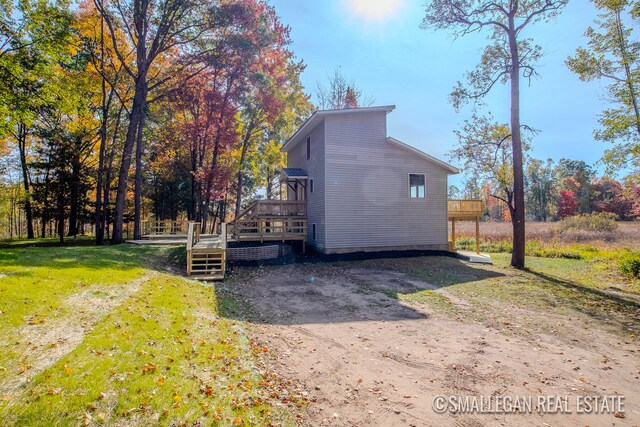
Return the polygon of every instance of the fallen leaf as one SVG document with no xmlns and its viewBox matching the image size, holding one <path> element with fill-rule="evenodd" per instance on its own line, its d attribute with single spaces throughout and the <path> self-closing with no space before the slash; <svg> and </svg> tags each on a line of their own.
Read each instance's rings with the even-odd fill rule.
<svg viewBox="0 0 640 427">
<path fill-rule="evenodd" d="M 615 414 L 614 412 L 614 417 L 622 419 L 626 418 L 625 414 L 624 413 L 616 412 Z"/>
</svg>

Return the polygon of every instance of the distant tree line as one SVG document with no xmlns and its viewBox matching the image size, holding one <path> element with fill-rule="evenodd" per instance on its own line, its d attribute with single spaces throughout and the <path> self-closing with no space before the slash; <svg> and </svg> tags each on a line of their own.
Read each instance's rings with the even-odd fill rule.
<svg viewBox="0 0 640 427">
<path fill-rule="evenodd" d="M 640 220 L 640 188 L 634 176 L 630 176 L 620 181 L 607 176 L 597 177 L 594 169 L 583 161 L 564 158 L 555 163 L 551 160 L 528 159 L 525 163 L 525 202 L 526 216 L 529 221 L 552 221 L 575 215 L 605 212 L 611 213 L 621 220 Z M 495 179 L 472 174 L 461 188 L 452 185 L 449 189 L 449 197 L 454 198 L 471 198 L 484 200 L 485 209 L 484 219 L 494 221 L 510 221 L 510 213 L 508 207 L 496 193 L 500 194 L 501 184 Z"/>
</svg>

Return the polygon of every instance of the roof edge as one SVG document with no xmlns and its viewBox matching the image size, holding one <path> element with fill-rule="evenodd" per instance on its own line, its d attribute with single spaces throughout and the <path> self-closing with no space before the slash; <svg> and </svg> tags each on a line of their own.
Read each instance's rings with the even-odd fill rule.
<svg viewBox="0 0 640 427">
<path fill-rule="evenodd" d="M 283 145 L 279 151 L 288 152 L 292 148 L 299 136 L 303 134 L 306 129 L 310 127 L 312 123 L 321 118 L 332 115 L 366 112 L 373 112 L 382 111 L 389 112 L 393 111 L 396 107 L 395 105 L 386 105 L 382 106 L 354 108 L 329 110 L 317 110 L 308 118 L 305 121 L 287 141 Z"/>
<path fill-rule="evenodd" d="M 396 139 L 392 137 L 386 137 L 387 142 L 398 147 L 407 151 L 417 156 L 432 162 L 445 169 L 451 174 L 459 174 L 461 170 L 443 161 L 420 150 L 414 147 Z"/>
</svg>

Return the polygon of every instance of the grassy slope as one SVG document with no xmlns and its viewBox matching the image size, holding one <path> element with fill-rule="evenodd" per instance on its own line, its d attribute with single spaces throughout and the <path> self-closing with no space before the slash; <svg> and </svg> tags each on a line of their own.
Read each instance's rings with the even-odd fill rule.
<svg viewBox="0 0 640 427">
<path fill-rule="evenodd" d="M 154 270 L 150 261 L 166 259 L 166 250 L 126 246 L 102 247 L 23 248 L 18 246 L 0 249 L 0 337 L 4 344 L 0 349 L 0 425 L 73 425 L 92 421 L 101 424 L 191 424 L 198 421 L 203 425 L 266 425 L 270 423 L 291 423 L 276 392 L 278 380 L 258 370 L 258 353 L 266 350 L 247 340 L 242 324 L 219 317 L 219 297 L 214 288 Z M 285 402 L 291 406 L 305 404 L 300 400 L 288 397 Z"/>
</svg>

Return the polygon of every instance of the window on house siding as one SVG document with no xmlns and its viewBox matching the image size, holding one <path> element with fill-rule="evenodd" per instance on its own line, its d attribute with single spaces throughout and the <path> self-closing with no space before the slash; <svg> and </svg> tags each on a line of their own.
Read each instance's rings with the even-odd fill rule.
<svg viewBox="0 0 640 427">
<path fill-rule="evenodd" d="M 425 198 L 425 174 L 409 174 L 409 198 Z"/>
<path fill-rule="evenodd" d="M 307 153 L 306 151 L 307 159 L 308 160 L 310 159 L 311 149 L 311 138 L 312 137 L 308 136 L 306 142 L 306 147 Z"/>
<path fill-rule="evenodd" d="M 314 179 L 310 179 L 309 182 L 309 187 L 310 193 L 313 193 L 314 191 Z"/>
<path fill-rule="evenodd" d="M 317 240 L 317 236 L 316 231 L 317 233 L 317 228 L 316 223 L 313 223 L 312 226 L 312 240 L 315 241 Z"/>
</svg>

